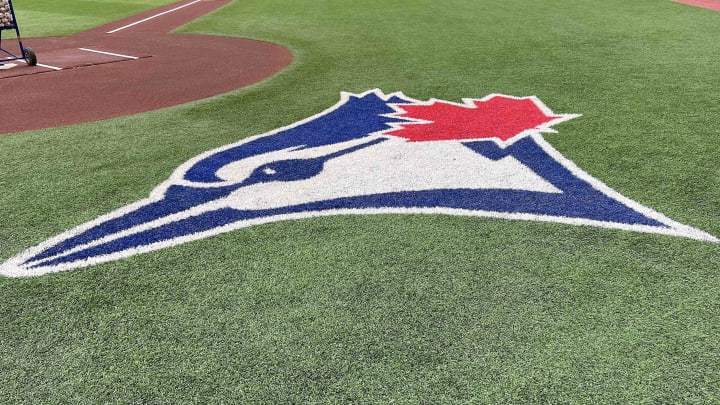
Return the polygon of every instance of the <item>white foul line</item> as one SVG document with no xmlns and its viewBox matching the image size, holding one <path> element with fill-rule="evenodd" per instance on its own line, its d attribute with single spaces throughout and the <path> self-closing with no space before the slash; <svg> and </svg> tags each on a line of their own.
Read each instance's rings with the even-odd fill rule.
<svg viewBox="0 0 720 405">
<path fill-rule="evenodd" d="M 116 29 L 106 32 L 106 34 L 111 34 L 130 27 L 147 21 L 168 13 L 178 10 L 191 5 L 199 2 L 204 0 L 194 0 L 194 1 L 160 13 L 146 18 L 132 23 Z"/>
<path fill-rule="evenodd" d="M 38 63 L 36 63 L 36 66 L 38 66 L 50 69 L 60 71 L 58 70 L 63 70 L 63 68 L 57 67 L 55 66 Z M 22 59 L 18 59 L 18 61 L 27 64 L 27 61 Z"/>
<path fill-rule="evenodd" d="M 62 70 L 62 68 L 49 65 L 47 65 L 38 63 L 35 65 L 39 66 L 55 70 Z"/>
<path fill-rule="evenodd" d="M 77 48 L 80 50 L 91 52 L 108 55 L 113 56 L 121 57 L 131 59 L 139 59 L 139 57 L 126 55 L 115 53 L 108 52 L 85 48 Z"/>
</svg>

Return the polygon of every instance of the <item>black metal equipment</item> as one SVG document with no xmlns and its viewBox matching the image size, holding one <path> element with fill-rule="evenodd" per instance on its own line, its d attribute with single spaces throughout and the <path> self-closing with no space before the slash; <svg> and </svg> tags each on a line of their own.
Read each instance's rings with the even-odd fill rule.
<svg viewBox="0 0 720 405">
<path fill-rule="evenodd" d="M 23 46 L 12 3 L 12 0 L 0 0 L 0 66 L 4 64 L 4 62 L 24 59 L 28 66 L 35 66 L 37 63 L 37 58 L 35 52 L 30 48 Z M 18 54 L 2 47 L 2 33 L 7 30 L 8 31 L 13 30 L 15 31 L 19 48 L 19 54 Z"/>
</svg>

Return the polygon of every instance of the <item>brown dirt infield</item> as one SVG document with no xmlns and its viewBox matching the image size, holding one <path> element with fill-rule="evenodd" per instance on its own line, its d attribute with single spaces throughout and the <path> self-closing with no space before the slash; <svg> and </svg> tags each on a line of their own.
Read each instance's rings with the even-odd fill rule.
<svg viewBox="0 0 720 405">
<path fill-rule="evenodd" d="M 23 45 L 32 48 L 38 56 L 38 66 L 30 67 L 19 61 L 9 62 L 0 67 L 0 88 L 2 116 L 0 123 L 0 134 L 95 121 L 168 107 L 224 93 L 255 83 L 271 76 L 290 64 L 292 57 L 288 50 L 276 44 L 233 37 L 201 35 L 169 34 L 171 30 L 227 4 L 231 0 L 186 0 L 71 36 L 22 39 Z M 3 48 L 11 41 L 4 37 Z"/>
</svg>

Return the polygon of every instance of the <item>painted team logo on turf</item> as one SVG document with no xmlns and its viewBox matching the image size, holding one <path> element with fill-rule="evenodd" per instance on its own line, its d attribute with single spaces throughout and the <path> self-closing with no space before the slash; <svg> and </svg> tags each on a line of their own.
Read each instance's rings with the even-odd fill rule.
<svg viewBox="0 0 720 405">
<path fill-rule="evenodd" d="M 705 241 L 720 242 L 716 237 L 672 220 L 617 193 L 573 164 L 543 139 L 541 132 L 555 132 L 552 127 L 579 115 L 554 113 L 536 97 L 517 97 L 495 94 L 458 103 L 437 100 L 419 101 L 399 93 L 385 94 L 378 89 L 359 94 L 342 93 L 340 102 L 325 111 L 297 123 L 202 154 L 181 165 L 168 180 L 158 186 L 148 198 L 122 208 L 66 232 L 24 252 L 0 265 L 0 273 L 9 276 L 31 276 L 88 266 L 172 246 L 245 227 L 283 220 L 342 214 L 422 213 L 479 216 L 521 220 L 548 221 L 679 236 Z"/>
</svg>

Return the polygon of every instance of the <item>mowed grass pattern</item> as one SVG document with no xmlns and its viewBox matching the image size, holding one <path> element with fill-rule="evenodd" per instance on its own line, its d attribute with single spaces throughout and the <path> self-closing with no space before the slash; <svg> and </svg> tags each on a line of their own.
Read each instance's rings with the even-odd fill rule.
<svg viewBox="0 0 720 405">
<path fill-rule="evenodd" d="M 146 11 L 173 2 L 168 0 L 126 0 L 120 1 L 98 0 L 79 0 L 75 1 L 51 0 L 36 1 L 32 0 L 17 0 L 13 3 L 21 33 L 25 37 L 55 36 L 66 35 L 85 30 Z"/>
<path fill-rule="evenodd" d="M 567 225 L 428 215 L 387 215 L 317 218 L 259 226 L 112 263 L 33 279 L 0 279 L 0 397 L 10 402 L 233 403 L 315 402 L 494 403 L 663 403 L 720 401 L 720 246 L 686 239 Z M 292 67 L 269 80 L 233 93 L 174 108 L 97 123 L 0 136 L 0 261 L 80 223 L 146 196 L 181 163 L 203 151 L 295 122 L 335 104 L 341 90 L 357 92 L 376 87 L 422 99 L 480 97 L 492 92 L 537 96 L 556 112 L 584 114 L 546 137 L 565 156 L 621 193 L 686 224 L 720 236 L 720 134 L 718 98 L 720 13 L 665 1 L 358 1 L 248 1 L 242 0 L 183 28 L 179 31 L 248 37 L 284 44 L 296 55 Z M 55 33 L 90 22 L 89 13 L 108 22 L 158 4 L 132 1 L 125 10 L 100 2 L 17 2 L 14 6 L 38 20 L 17 16 L 23 32 L 46 36 L 51 26 L 42 13 L 54 8 L 69 19 Z"/>
</svg>

